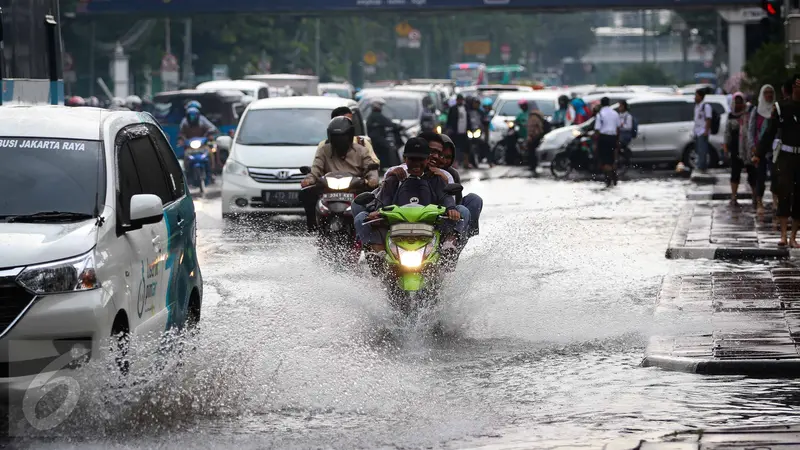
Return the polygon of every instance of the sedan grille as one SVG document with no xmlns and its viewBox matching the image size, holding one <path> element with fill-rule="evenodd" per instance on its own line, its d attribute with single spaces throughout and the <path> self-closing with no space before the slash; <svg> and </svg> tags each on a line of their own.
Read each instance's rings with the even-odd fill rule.
<svg viewBox="0 0 800 450">
<path fill-rule="evenodd" d="M 251 168 L 247 168 L 251 178 L 260 183 L 300 183 L 305 176 L 296 169 L 273 169 Z"/>
<path fill-rule="evenodd" d="M 0 337 L 6 333 L 20 316 L 23 314 L 34 299 L 33 295 L 15 283 L 14 278 L 10 277 L 0 278 Z"/>
</svg>

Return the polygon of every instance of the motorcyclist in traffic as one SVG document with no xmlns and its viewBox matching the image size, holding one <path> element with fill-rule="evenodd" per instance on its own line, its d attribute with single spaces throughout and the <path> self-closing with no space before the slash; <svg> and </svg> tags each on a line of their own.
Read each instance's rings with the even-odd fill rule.
<svg viewBox="0 0 800 450">
<path fill-rule="evenodd" d="M 204 116 L 203 116 L 198 108 L 194 106 L 187 107 L 185 118 L 181 121 L 178 134 L 188 140 L 194 138 L 206 137 L 210 134 L 216 135 L 218 131 L 217 127 Z"/>
<path fill-rule="evenodd" d="M 522 142 L 527 142 L 527 129 L 529 114 L 529 101 L 525 99 L 521 99 L 517 102 L 520 112 L 516 115 L 514 123 L 517 128 L 516 136 L 506 136 L 506 162 L 511 165 L 515 165 L 521 163 L 521 153 L 524 149 L 518 147 L 517 141 L 521 138 Z"/>
<path fill-rule="evenodd" d="M 301 187 L 305 188 L 316 184 L 328 172 L 341 172 L 350 174 L 356 177 L 365 177 L 367 188 L 373 189 L 378 186 L 379 175 L 377 170 L 367 171 L 368 167 L 376 162 L 370 154 L 366 147 L 355 142 L 355 127 L 349 118 L 341 116 L 331 119 L 327 131 L 328 139 L 322 146 L 317 149 L 311 168 L 311 172 L 302 180 Z M 319 196 L 318 189 L 304 189 L 299 195 L 305 211 L 308 231 L 312 232 L 316 230 L 316 217 L 315 206 Z"/>
<path fill-rule="evenodd" d="M 423 206 L 434 204 L 446 207 L 448 219 L 442 230 L 445 237 L 441 246 L 443 254 L 457 254 L 460 237 L 466 235 L 469 225 L 467 220 L 462 220 L 453 196 L 444 193 L 447 182 L 429 169 L 430 148 L 427 141 L 419 136 L 408 140 L 405 145 L 404 160 L 408 170 L 408 177 L 402 180 L 398 176 L 388 175 L 385 179 L 378 197 L 378 206 L 417 204 Z M 367 255 L 369 260 L 381 259 L 381 252 L 385 252 L 385 245 L 378 228 L 367 222 L 380 218 L 380 212 L 377 210 L 369 213 L 362 211 L 355 219 L 356 231 L 362 243 L 371 249 L 372 253 Z"/>
<path fill-rule="evenodd" d="M 567 114 L 570 101 L 569 97 L 565 95 L 561 95 L 558 99 L 558 103 L 559 107 L 554 113 L 552 117 L 552 124 L 553 128 L 557 128 L 564 127 L 567 121 Z"/>
<path fill-rule="evenodd" d="M 380 164 L 380 160 L 375 153 L 372 145 L 369 139 L 367 139 L 363 136 L 355 136 L 354 142 L 363 146 L 366 147 L 371 156 L 374 160 L 376 164 Z M 354 120 L 354 115 L 352 110 L 346 106 L 342 106 L 334 109 L 331 114 L 331 119 L 338 117 L 346 117 L 352 121 Z M 319 142 L 318 149 L 327 142 L 327 140 Z"/>
<path fill-rule="evenodd" d="M 403 129 L 402 125 L 397 124 L 385 116 L 382 111 L 385 104 L 383 99 L 378 98 L 371 101 L 371 112 L 367 120 L 367 131 L 381 163 L 381 167 L 390 167 L 398 163 L 398 158 L 396 152 L 400 145 L 399 134 Z"/>
<path fill-rule="evenodd" d="M 436 108 L 431 98 L 426 96 L 422 100 L 423 109 L 420 118 L 420 127 L 422 132 L 430 131 L 435 133 L 438 122 L 438 118 L 436 114 Z"/>
</svg>

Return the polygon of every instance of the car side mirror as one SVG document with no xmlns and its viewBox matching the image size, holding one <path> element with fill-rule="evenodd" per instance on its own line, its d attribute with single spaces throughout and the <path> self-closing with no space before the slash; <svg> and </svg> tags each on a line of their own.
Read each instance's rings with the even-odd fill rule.
<svg viewBox="0 0 800 450">
<path fill-rule="evenodd" d="M 161 199 L 157 196 L 152 194 L 138 194 L 131 197 L 130 204 L 130 225 L 126 227 L 126 231 L 130 231 L 142 228 L 145 225 L 158 223 L 163 220 L 163 208 Z"/>
<path fill-rule="evenodd" d="M 378 164 L 376 164 L 372 163 L 374 164 L 369 164 L 367 167 L 367 171 L 376 171 L 380 169 L 380 165 Z"/>
<path fill-rule="evenodd" d="M 232 146 L 233 141 L 231 137 L 227 136 L 221 136 L 216 139 L 216 143 L 217 147 L 221 150 L 227 151 L 229 152 Z"/>
<path fill-rule="evenodd" d="M 375 200 L 376 196 L 371 192 L 364 192 L 355 197 L 354 202 L 361 206 L 366 206 Z"/>
<path fill-rule="evenodd" d="M 311 168 L 308 166 L 303 166 L 299 168 L 300 172 L 304 175 L 309 175 L 307 174 L 311 173 Z"/>
<path fill-rule="evenodd" d="M 462 192 L 463 192 L 463 187 L 461 184 L 455 183 L 450 183 L 445 187 L 444 192 L 449 195 L 456 195 Z"/>
</svg>

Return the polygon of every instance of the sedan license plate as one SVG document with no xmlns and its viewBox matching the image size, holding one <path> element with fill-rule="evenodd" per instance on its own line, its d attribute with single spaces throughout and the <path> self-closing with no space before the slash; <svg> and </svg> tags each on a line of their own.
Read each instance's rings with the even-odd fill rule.
<svg viewBox="0 0 800 450">
<path fill-rule="evenodd" d="M 263 191 L 262 194 L 264 203 L 268 207 L 277 207 L 296 206 L 300 205 L 299 198 L 299 191 Z"/>
<path fill-rule="evenodd" d="M 321 198 L 326 201 L 341 201 L 352 202 L 355 197 L 353 193 L 324 193 Z"/>
</svg>

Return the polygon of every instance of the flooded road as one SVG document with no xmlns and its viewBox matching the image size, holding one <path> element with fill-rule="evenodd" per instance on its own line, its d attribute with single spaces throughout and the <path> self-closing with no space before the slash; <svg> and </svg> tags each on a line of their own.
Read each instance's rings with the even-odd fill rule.
<svg viewBox="0 0 800 450">
<path fill-rule="evenodd" d="M 596 183 L 557 182 L 549 179 L 507 179 L 467 183 L 467 191 L 482 194 L 485 203 L 480 236 L 473 238 L 444 290 L 442 307 L 413 323 L 399 323 L 385 303 L 383 290 L 373 280 L 337 271 L 318 261 L 312 239 L 301 235 L 297 221 L 285 221 L 265 227 L 227 226 L 221 219 L 219 200 L 198 201 L 198 240 L 205 286 L 202 327 L 181 365 L 159 370 L 140 368 L 138 374 L 145 382 L 110 393 L 100 368 L 87 368 L 81 376 L 82 400 L 78 411 L 47 440 L 25 441 L 32 448 L 307 448 L 512 447 L 539 448 L 573 444 L 598 445 L 613 438 L 694 427 L 800 421 L 800 382 L 700 376 L 638 367 L 653 323 L 652 312 L 662 276 L 699 262 L 665 260 L 664 253 L 688 187 L 686 180 L 644 179 L 606 190 Z M 439 319 L 445 324 L 445 337 L 432 338 L 429 326 Z"/>
</svg>

